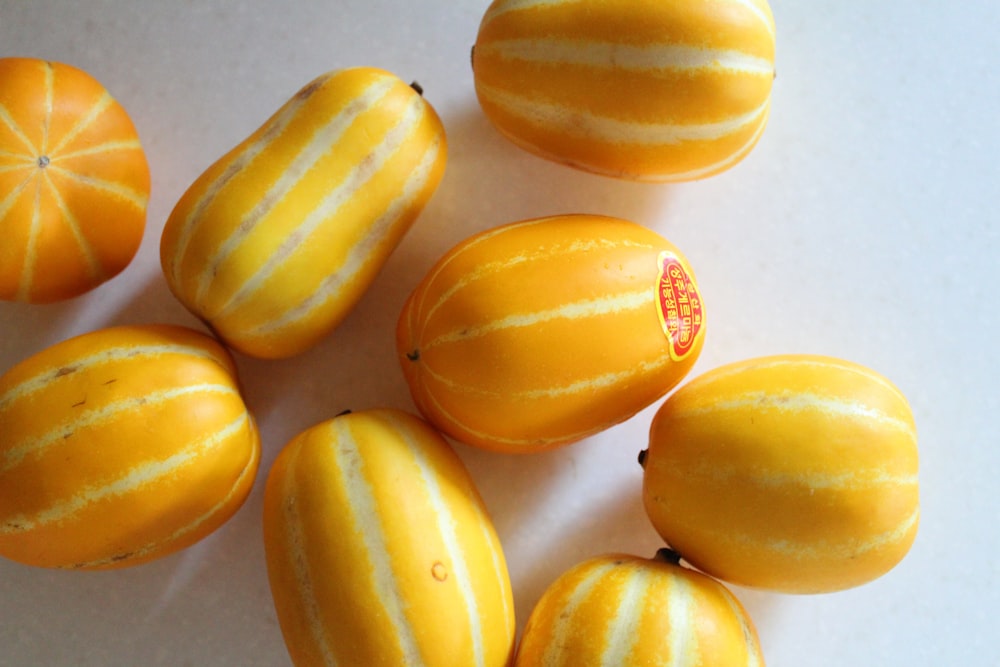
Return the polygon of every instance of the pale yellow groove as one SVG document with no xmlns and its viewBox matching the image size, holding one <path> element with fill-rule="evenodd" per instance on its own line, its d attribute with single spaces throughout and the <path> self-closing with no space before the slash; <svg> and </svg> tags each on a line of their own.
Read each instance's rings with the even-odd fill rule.
<svg viewBox="0 0 1000 667">
<path fill-rule="evenodd" d="M 393 638 L 397 641 L 403 657 L 403 664 L 419 667 L 424 664 L 418 642 L 406 617 L 402 592 L 395 577 L 391 558 L 373 491 L 365 477 L 364 465 L 349 427 L 339 420 L 333 420 L 330 427 L 335 431 L 333 451 L 336 461 L 336 469 L 342 472 L 340 481 L 348 496 L 347 508 L 353 519 L 356 530 L 364 545 L 371 568 L 372 592 L 394 629 Z"/>
<path fill-rule="evenodd" d="M 484 541 L 490 545 L 491 561 L 497 582 L 509 583 L 509 573 L 501 561 L 503 554 L 503 547 L 492 523 L 492 519 L 487 513 L 487 509 L 480 503 L 474 503 L 474 510 L 482 530 Z M 516 620 L 507 595 L 502 593 L 504 628 L 513 633 L 516 629 Z"/>
<path fill-rule="evenodd" d="M 28 301 L 35 273 L 38 251 L 38 238 L 42 230 L 40 215 L 41 207 L 41 190 L 42 184 L 40 179 L 33 179 L 35 187 L 28 241 L 25 251 L 24 261 L 19 281 L 16 300 L 24 302 Z"/>
<path fill-rule="evenodd" d="M 127 554 L 129 559 L 139 559 L 161 548 L 165 544 L 175 543 L 196 530 L 206 522 L 210 520 L 224 508 L 230 505 L 234 496 L 243 485 L 247 478 L 255 474 L 258 462 L 259 454 L 257 447 L 252 447 L 250 458 L 224 498 L 203 514 L 162 540 L 148 544 Z M 89 562 L 74 564 L 74 568 L 89 568 L 106 566 L 121 560 L 121 555 Z"/>
<path fill-rule="evenodd" d="M 390 92 L 393 84 L 392 80 L 380 80 L 370 86 L 324 125 L 317 129 L 270 189 L 262 195 L 257 204 L 241 219 L 240 224 L 225 240 L 198 276 L 194 298 L 196 304 L 202 301 L 221 265 L 246 241 L 258 224 L 289 196 L 318 162 L 335 150 L 339 142 L 355 121 Z M 375 171 L 375 167 L 365 162 L 346 177 L 297 228 L 288 234 L 284 243 L 223 307 L 224 312 L 233 302 L 237 304 L 257 287 L 285 259 L 291 248 L 305 241 L 312 229 L 324 220 L 321 210 L 334 204 L 336 208 L 326 214 L 331 215 L 351 195 L 351 187 L 360 187 L 356 180 Z"/>
<path fill-rule="evenodd" d="M 107 498 L 123 496 L 153 482 L 168 476 L 234 435 L 247 423 L 248 415 L 244 412 L 238 418 L 215 433 L 187 447 L 162 461 L 149 461 L 139 464 L 121 477 L 100 486 L 94 485 L 80 489 L 77 494 L 32 516 L 23 515 L 6 518 L 0 528 L 0 535 L 33 530 L 68 519 L 88 506 Z"/>
<path fill-rule="evenodd" d="M 572 643 L 571 637 L 575 632 L 574 617 L 581 606 L 600 581 L 616 565 L 608 562 L 591 568 L 587 574 L 570 593 L 562 609 L 551 629 L 551 635 L 546 643 L 546 647 L 541 660 L 543 667 L 557 667 L 566 663 L 560 658 L 565 657 L 563 647 Z"/>
<path fill-rule="evenodd" d="M 709 175 L 723 171 L 741 161 L 752 150 L 763 134 L 767 125 L 765 116 L 769 113 L 770 101 L 767 101 L 764 116 L 755 131 L 743 145 L 726 157 L 711 164 L 688 171 L 671 174 L 671 178 L 678 181 L 699 179 Z M 648 178 L 639 177 L 639 180 L 655 180 L 655 176 Z"/>
<path fill-rule="evenodd" d="M 775 27 L 772 18 L 762 9 L 760 5 L 752 0 L 727 0 L 729 3 L 741 6 L 755 16 L 763 24 L 770 35 L 774 36 L 775 32 Z"/>
<path fill-rule="evenodd" d="M 719 367 L 711 372 L 712 381 L 716 382 L 728 377 L 738 376 L 749 371 L 756 371 L 790 366 L 797 367 L 811 367 L 825 369 L 831 369 L 839 373 L 848 373 L 859 376 L 867 381 L 874 382 L 884 387 L 904 402 L 907 400 L 898 387 L 882 376 L 867 369 L 850 364 L 846 364 L 835 358 L 814 357 L 810 358 L 795 357 L 789 358 L 777 357 L 757 359 L 752 363 L 742 363 L 734 364 L 728 367 Z"/>
<path fill-rule="evenodd" d="M 532 125 L 551 128 L 559 128 L 567 134 L 618 144 L 631 144 L 643 146 L 656 146 L 673 145 L 688 141 L 713 141 L 725 138 L 762 119 L 768 111 L 770 101 L 766 100 L 755 109 L 720 121 L 696 124 L 660 123 L 648 123 L 615 119 L 554 103 L 541 102 L 526 96 L 504 91 L 494 87 L 480 84 L 477 90 L 482 97 L 511 114 Z M 574 119 L 572 124 L 567 124 L 566 119 Z"/>
<path fill-rule="evenodd" d="M 0 220 L 3 220 L 17 201 L 21 194 L 32 181 L 37 174 L 33 171 L 16 186 L 9 193 L 0 203 Z"/>
<path fill-rule="evenodd" d="M 845 561 L 902 541 L 919 522 L 919 507 L 899 523 L 896 527 L 878 534 L 867 540 L 856 539 L 848 541 L 815 541 L 807 543 L 799 542 L 788 539 L 772 539 L 765 542 L 764 547 L 769 551 L 788 556 L 800 561 L 837 559 Z M 758 536 L 747 534 L 736 534 L 730 531 L 721 536 L 726 540 L 738 544 L 761 544 Z"/>
<path fill-rule="evenodd" d="M 425 387 L 425 394 L 440 418 L 452 424 L 453 428 L 460 432 L 481 440 L 509 446 L 523 446 L 544 447 L 557 442 L 570 442 L 584 438 L 604 430 L 605 425 L 599 425 L 569 434 L 546 438 L 508 438 L 477 430 L 472 428 L 451 414 L 432 393 L 430 389 Z"/>
<path fill-rule="evenodd" d="M 0 172 L 21 169 L 28 167 L 37 167 L 37 158 L 31 154 L 25 153 L 19 153 L 7 150 L 0 149 L 0 157 L 5 158 L 13 158 L 20 161 L 22 164 L 16 164 L 0 167 Z"/>
<path fill-rule="evenodd" d="M 916 440 L 916 432 L 912 424 L 887 414 L 861 402 L 837 397 L 824 396 L 803 392 L 789 392 L 778 394 L 761 390 L 725 398 L 714 398 L 710 404 L 687 408 L 682 411 L 685 416 L 699 417 L 722 412 L 745 410 L 751 412 L 777 411 L 781 413 L 816 412 L 824 416 L 858 420 L 872 421 L 882 425 L 902 432 Z"/>
<path fill-rule="evenodd" d="M 288 461 L 283 482 L 284 490 L 288 495 L 282 503 L 285 516 L 284 528 L 289 550 L 287 556 L 291 563 L 297 593 L 296 598 L 304 615 L 307 629 L 326 667 L 336 667 L 336 660 L 330 645 L 330 639 L 322 620 L 319 602 L 316 597 L 312 573 L 309 566 L 306 541 L 307 533 L 298 510 L 299 504 L 294 494 L 296 486 L 294 479 L 298 466 L 297 461 L 300 448 L 293 453 L 293 458 Z"/>
<path fill-rule="evenodd" d="M 2 123 L 26 146 L 28 155 L 32 156 L 33 160 L 42 154 L 12 116 L 4 104 L 0 103 L 0 123 Z"/>
<path fill-rule="evenodd" d="M 306 299 L 286 310 L 282 316 L 254 327 L 250 332 L 251 335 L 266 335 L 295 324 L 309 317 L 315 310 L 336 297 L 342 290 L 363 268 L 378 245 L 425 188 L 441 149 L 441 140 L 436 140 L 430 146 L 404 186 L 404 192 L 392 202 L 386 212 L 373 223 L 364 237 L 352 247 L 342 267 L 322 281 L 317 290 Z"/>
<path fill-rule="evenodd" d="M 50 153 L 49 142 L 51 124 L 54 108 L 55 77 L 54 68 L 49 61 L 43 61 L 45 96 L 45 106 L 42 127 L 42 136 L 41 155 L 46 156 Z"/>
<path fill-rule="evenodd" d="M 436 265 L 424 280 L 422 284 L 427 285 L 433 285 L 439 276 L 452 262 L 465 253 L 479 245 L 493 238 L 527 226 L 532 226 L 544 221 L 544 219 L 531 219 L 503 225 L 481 233 L 466 243 L 461 249 L 446 254 L 444 259 Z M 425 302 L 430 290 L 425 289 L 421 295 L 419 306 L 420 313 L 426 310 Z M 415 308 L 412 312 L 419 312 Z"/>
<path fill-rule="evenodd" d="M 159 344 L 157 345 L 139 345 L 112 347 L 93 354 L 76 359 L 70 365 L 46 370 L 13 386 L 0 395 L 0 411 L 5 410 L 10 403 L 24 398 L 47 387 L 52 382 L 80 371 L 87 370 L 99 365 L 125 359 L 149 358 L 169 354 L 175 354 L 210 360 L 221 363 L 215 355 L 198 347 L 169 344 Z"/>
<path fill-rule="evenodd" d="M 455 527 L 456 521 L 443 497 L 441 487 L 432 467 L 421 447 L 415 441 L 414 434 L 395 418 L 389 417 L 401 434 L 420 472 L 421 478 L 437 520 L 437 527 L 452 567 L 452 572 L 463 600 L 468 621 L 473 649 L 473 658 L 475 667 L 485 667 L 484 636 L 475 593 L 468 568 Z"/>
<path fill-rule="evenodd" d="M 530 252 L 526 252 L 499 260 L 479 264 L 471 271 L 465 274 L 443 293 L 436 303 L 422 316 L 425 322 L 430 321 L 436 312 L 456 293 L 473 283 L 511 268 L 525 263 L 542 262 L 549 259 L 587 252 L 591 250 L 625 248 L 652 249 L 652 245 L 633 242 L 627 239 L 621 240 L 595 238 L 591 239 L 578 239 L 565 244 L 558 243 Z"/>
<path fill-rule="evenodd" d="M 39 178 L 35 183 L 35 189 L 28 242 L 25 252 L 24 262 L 19 280 L 18 290 L 15 298 L 20 301 L 28 302 L 35 275 L 35 268 L 38 256 L 38 238 L 42 232 L 41 215 L 41 193 L 42 183 Z M 42 65 L 44 72 L 45 104 L 42 126 L 42 138 L 41 153 L 37 154 L 39 158 L 46 155 L 49 135 L 49 128 L 53 111 L 54 79 L 53 66 L 47 61 L 43 61 Z"/>
<path fill-rule="evenodd" d="M 215 317 L 223 317 L 241 306 L 260 290 L 269 278 L 273 276 L 316 231 L 354 197 L 358 191 L 371 181 L 405 143 L 408 137 L 417 129 L 425 114 L 422 97 L 417 96 L 412 99 L 402 119 L 383 138 L 382 142 L 372 149 L 367 159 L 350 171 L 345 180 L 332 189 L 305 218 L 297 228 L 289 234 L 284 242 L 271 256 L 216 313 Z M 377 104 L 379 97 L 377 97 L 364 106 Z"/>
<path fill-rule="evenodd" d="M 480 26 L 485 26 L 499 16 L 515 11 L 563 5 L 580 4 L 585 0 L 508 0 L 492 7 L 486 12 Z M 774 27 L 773 22 L 763 10 L 751 0 L 721 0 L 742 7 L 759 19 L 764 25 L 770 34 L 774 35 Z"/>
<path fill-rule="evenodd" d="M 438 336 L 421 346 L 421 351 L 431 349 L 439 345 L 476 338 L 507 329 L 528 327 L 541 323 L 557 320 L 578 320 L 652 307 L 656 297 L 654 287 L 639 291 L 627 292 L 605 297 L 582 300 L 561 305 L 555 308 L 533 312 L 513 314 L 479 326 L 464 328 Z"/>
<path fill-rule="evenodd" d="M 172 280 L 176 282 L 179 275 L 181 260 L 186 254 L 203 213 L 233 179 L 247 167 L 276 139 L 281 136 L 298 115 L 301 108 L 310 97 L 301 92 L 285 104 L 269 122 L 267 129 L 255 140 L 251 142 L 236 156 L 216 179 L 207 185 L 201 197 L 192 205 L 188 214 L 184 219 L 178 234 L 175 249 L 169 265 L 169 274 Z M 328 75 L 316 80 L 308 87 L 314 89 L 322 85 L 329 79 Z"/>
<path fill-rule="evenodd" d="M 761 661 L 762 657 L 759 651 L 759 644 L 754 631 L 751 627 L 746 612 L 742 607 L 736 597 L 726 587 L 721 587 L 720 591 L 723 597 L 726 601 L 734 618 L 738 619 L 745 643 L 747 651 L 747 660 L 744 667 L 764 667 Z"/>
<path fill-rule="evenodd" d="M 450 390 L 468 395 L 516 400 L 534 400 L 563 397 L 578 394 L 583 392 L 611 387 L 635 377 L 661 368 L 671 362 L 669 354 L 665 352 L 655 360 L 640 362 L 623 371 L 602 374 L 584 379 L 565 385 L 552 386 L 538 389 L 504 392 L 458 383 L 438 373 L 423 362 L 423 369 L 426 374 Z"/>
<path fill-rule="evenodd" d="M 90 277 L 95 280 L 102 280 L 106 278 L 104 269 L 95 253 L 94 249 L 84 235 L 79 221 L 68 206 L 58 190 L 52 182 L 48 172 L 43 170 L 44 180 L 49 189 L 64 222 L 74 239 L 84 258 Z"/>
<path fill-rule="evenodd" d="M 230 386 L 207 383 L 153 392 L 141 396 L 131 397 L 110 403 L 99 409 L 82 411 L 78 417 L 68 422 L 55 425 L 45 434 L 6 450 L 0 460 L 0 473 L 10 470 L 28 456 L 39 453 L 52 445 L 72 436 L 78 430 L 108 422 L 121 413 L 141 407 L 155 406 L 180 397 L 201 393 L 231 394 L 238 396 L 238 392 Z"/>
<path fill-rule="evenodd" d="M 50 148 L 45 148 L 44 154 L 50 153 L 55 154 L 59 154 L 63 147 L 69 144 L 90 127 L 98 118 L 103 113 L 115 102 L 109 92 L 105 91 L 101 97 L 95 102 L 86 115 L 82 116 L 74 126 L 62 137 L 58 143 Z"/>
<path fill-rule="evenodd" d="M 612 617 L 605 640 L 605 649 L 601 656 L 600 667 L 619 667 L 626 663 L 635 647 L 640 635 L 639 628 L 643 610 L 643 600 L 648 589 L 648 578 L 644 572 L 637 568 L 631 568 L 619 604 Z"/>
<path fill-rule="evenodd" d="M 672 667 L 695 667 L 702 664 L 700 654 L 694 616 L 695 611 L 691 585 L 684 577 L 676 576 L 671 579 L 671 590 L 668 595 L 667 616 L 669 620 L 669 629 L 666 644 L 670 649 L 670 656 L 666 663 Z"/>
<path fill-rule="evenodd" d="M 685 478 L 697 478 L 723 484 L 733 481 L 737 481 L 765 488 L 794 487 L 803 487 L 813 490 L 859 490 L 889 486 L 896 487 L 917 486 L 919 482 L 918 473 L 902 474 L 892 474 L 876 469 L 859 470 L 840 473 L 825 473 L 814 471 L 804 471 L 797 474 L 764 470 L 747 470 L 735 465 L 729 465 L 716 461 L 703 460 L 699 465 L 685 469 Z"/>
<path fill-rule="evenodd" d="M 81 174 L 56 165 L 51 164 L 45 168 L 80 185 L 105 192 L 128 202 L 138 209 L 144 209 L 148 201 L 148 194 L 123 186 L 118 183 Z"/>
<path fill-rule="evenodd" d="M 50 156 L 51 163 L 57 163 L 61 161 L 83 157 L 119 151 L 139 150 L 143 147 L 138 139 L 130 139 L 128 140 L 117 140 L 111 141 L 70 152 L 63 153 L 56 155 Z"/>
<path fill-rule="evenodd" d="M 729 49 L 713 49 L 687 45 L 664 43 L 638 46 L 624 43 L 553 38 L 513 38 L 504 40 L 490 41 L 476 48 L 476 57 L 494 56 L 504 60 L 516 60 L 553 67 L 578 66 L 612 71 L 619 70 L 647 72 L 719 70 L 774 78 L 774 66 L 770 60 Z"/>
</svg>

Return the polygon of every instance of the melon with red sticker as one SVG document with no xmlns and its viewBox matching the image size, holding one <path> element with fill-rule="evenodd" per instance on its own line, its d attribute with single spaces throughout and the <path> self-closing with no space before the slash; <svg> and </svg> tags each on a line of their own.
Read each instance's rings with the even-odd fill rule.
<svg viewBox="0 0 1000 667">
<path fill-rule="evenodd" d="M 397 327 L 398 354 L 415 403 L 429 421 L 455 439 L 478 447 L 505 452 L 534 452 L 572 443 L 623 421 L 663 396 L 686 375 L 700 354 L 705 332 L 704 306 L 691 268 L 680 250 L 656 232 L 637 223 L 606 216 L 574 214 L 520 221 L 482 232 L 458 244 L 434 265 L 406 302 Z"/>
</svg>

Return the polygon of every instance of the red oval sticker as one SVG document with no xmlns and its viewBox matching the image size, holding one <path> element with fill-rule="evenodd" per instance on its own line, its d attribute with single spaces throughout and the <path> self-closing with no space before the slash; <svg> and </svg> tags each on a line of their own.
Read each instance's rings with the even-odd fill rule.
<svg viewBox="0 0 1000 667">
<path fill-rule="evenodd" d="M 675 255 L 664 250 L 658 257 L 659 269 L 659 277 L 657 295 L 658 314 L 662 328 L 670 342 L 669 351 L 672 359 L 679 361 L 691 352 L 704 323 L 703 305 L 697 287 L 692 278 Z"/>
</svg>

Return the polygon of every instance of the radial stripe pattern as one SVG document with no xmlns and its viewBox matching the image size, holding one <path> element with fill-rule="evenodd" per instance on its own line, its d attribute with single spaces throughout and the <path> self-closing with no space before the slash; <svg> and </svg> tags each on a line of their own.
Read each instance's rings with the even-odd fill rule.
<svg viewBox="0 0 1000 667">
<path fill-rule="evenodd" d="M 21 90 L 20 96 L 0 101 L 0 226 L 6 249 L 0 267 L 0 299 L 34 302 L 58 301 L 82 294 L 121 272 L 133 258 L 143 235 L 150 184 L 148 166 L 135 129 L 123 108 L 102 85 L 87 73 L 67 65 L 27 58 L 0 58 L 0 87 Z"/>
</svg>

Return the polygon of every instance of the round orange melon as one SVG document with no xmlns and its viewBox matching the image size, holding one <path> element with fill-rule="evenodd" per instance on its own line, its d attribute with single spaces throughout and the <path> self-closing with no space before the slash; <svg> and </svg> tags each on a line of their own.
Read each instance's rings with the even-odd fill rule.
<svg viewBox="0 0 1000 667">
<path fill-rule="evenodd" d="M 327 336 L 355 306 L 434 192 L 446 166 L 446 141 L 443 127 L 433 108 L 414 87 L 382 69 L 360 67 L 326 73 L 306 85 L 252 134 L 200 175 L 177 203 L 165 225 L 160 245 L 161 265 L 168 284 L 175 296 L 232 348 L 257 358 L 283 358 L 302 353 Z"/>
<path fill-rule="evenodd" d="M 133 259 L 143 238 L 150 187 L 149 168 L 134 125 L 121 104 L 91 75 L 70 65 L 31 58 L 0 58 L 0 299 L 36 303 L 60 301 L 83 294 L 120 273 Z"/>
<path fill-rule="evenodd" d="M 226 350 L 213 339 L 191 329 L 167 325 L 111 327 L 63 341 L 24 360 L 0 376 L 0 556 L 34 566 L 86 569 L 115 568 L 142 563 L 189 546 L 215 530 L 235 513 L 251 490 L 260 457 L 259 433 L 239 391 L 235 365 Z"/>
<path fill-rule="evenodd" d="M 763 133 L 769 113 L 775 54 L 775 26 L 767 0 L 495 0 L 484 13 L 472 55 L 475 87 L 482 110 L 502 134 L 534 154 L 592 172 L 629 179 L 652 181 L 682 181 L 708 177 L 731 167 L 748 155 Z"/>
<path fill-rule="evenodd" d="M 782 355 L 742 361 L 707 372 L 678 389 L 659 409 L 651 425 L 649 447 L 644 457 L 644 505 L 656 529 L 689 563 L 717 578 L 740 585 L 793 593 L 822 593 L 854 587 L 880 577 L 902 560 L 914 541 L 919 519 L 917 435 L 911 410 L 903 394 L 884 377 L 863 366 L 835 358 L 807 355 Z"/>
<path fill-rule="evenodd" d="M 426 665 L 464 667 L 507 667 L 514 650 L 514 622 L 512 593 L 502 549 L 485 507 L 464 465 L 442 436 L 421 419 L 396 409 L 373 409 L 334 417 L 299 434 L 282 450 L 269 473 L 264 500 L 264 532 L 267 566 L 275 607 L 290 656 L 296 665 Z"/>
<path fill-rule="evenodd" d="M 749 616 L 736 597 L 715 579 L 680 565 L 673 554 L 665 550 L 652 559 L 614 554 L 589 559 L 564 573 L 545 592 L 528 619 L 516 658 L 515 667 L 643 667 L 650 665 L 705 667 L 763 667 L 764 663 L 756 630 Z"/>
<path fill-rule="evenodd" d="M 620 423 L 667 393 L 690 369 L 701 350 L 705 331 L 704 306 L 690 265 L 676 247 L 654 231 L 630 221 L 598 215 L 565 215 L 508 224 L 470 237 L 446 253 L 420 282 L 405 304 L 397 326 L 397 352 L 414 401 L 426 418 L 448 435 L 471 445 L 504 452 L 532 452 L 568 444 Z"/>
</svg>

